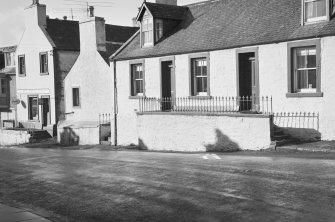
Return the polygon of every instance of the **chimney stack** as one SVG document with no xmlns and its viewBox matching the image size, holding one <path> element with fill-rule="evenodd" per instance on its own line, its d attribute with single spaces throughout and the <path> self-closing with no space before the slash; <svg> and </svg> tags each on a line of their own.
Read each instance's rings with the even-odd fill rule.
<svg viewBox="0 0 335 222">
<path fill-rule="evenodd" d="M 155 3 L 161 4 L 172 5 L 177 6 L 177 0 L 156 0 Z"/>
<path fill-rule="evenodd" d="M 63 19 L 66 20 L 67 20 L 67 16 L 63 16 Z"/>
<path fill-rule="evenodd" d="M 39 0 L 33 0 L 32 3 L 32 5 L 28 6 L 25 10 L 25 23 L 26 27 L 37 25 L 41 26 L 42 27 L 46 27 L 47 23 L 46 10 L 46 5 L 41 4 L 40 5 Z"/>
</svg>

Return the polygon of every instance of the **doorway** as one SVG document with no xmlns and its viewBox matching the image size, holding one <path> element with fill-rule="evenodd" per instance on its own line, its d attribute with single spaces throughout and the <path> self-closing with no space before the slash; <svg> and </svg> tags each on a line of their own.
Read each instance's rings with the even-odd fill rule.
<svg viewBox="0 0 335 222">
<path fill-rule="evenodd" d="M 50 106 L 50 100 L 49 96 L 42 96 L 41 101 L 42 99 L 42 126 L 45 127 L 51 124 Z"/>
<path fill-rule="evenodd" d="M 243 53 L 238 53 L 238 81 L 239 89 L 238 93 L 241 98 L 240 107 L 240 111 L 259 111 L 259 88 L 258 65 L 258 60 L 256 52 L 245 52 Z"/>
<path fill-rule="evenodd" d="M 162 100 L 161 105 L 161 109 L 162 111 L 166 111 L 171 110 L 173 102 L 174 94 L 172 82 L 173 76 L 173 61 L 162 61 L 161 64 L 161 87 L 162 85 L 161 92 L 161 96 Z"/>
</svg>

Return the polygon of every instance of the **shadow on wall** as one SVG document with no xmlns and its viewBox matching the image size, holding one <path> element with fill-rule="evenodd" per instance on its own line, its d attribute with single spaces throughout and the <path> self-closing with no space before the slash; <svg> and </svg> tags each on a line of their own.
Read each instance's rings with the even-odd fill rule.
<svg viewBox="0 0 335 222">
<path fill-rule="evenodd" d="M 74 146 L 79 145 L 79 143 L 80 137 L 70 128 L 63 128 L 63 130 L 60 134 L 60 142 L 62 145 L 69 146 Z"/>
<path fill-rule="evenodd" d="M 205 145 L 207 153 L 208 152 L 233 152 L 240 151 L 241 149 L 238 144 L 232 141 L 229 137 L 225 135 L 218 129 L 216 129 L 216 143 L 214 144 L 209 144 Z"/>
</svg>

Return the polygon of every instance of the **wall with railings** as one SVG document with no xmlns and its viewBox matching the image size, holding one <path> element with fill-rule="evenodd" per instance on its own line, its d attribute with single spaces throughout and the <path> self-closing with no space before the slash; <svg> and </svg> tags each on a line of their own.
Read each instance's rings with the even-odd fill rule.
<svg viewBox="0 0 335 222">
<path fill-rule="evenodd" d="M 199 152 L 249 150 L 259 150 L 269 148 L 271 142 L 270 135 L 270 115 L 248 114 L 222 114 L 198 113 L 194 114 L 186 113 L 176 113 L 152 112 L 150 113 L 137 113 L 137 127 L 139 144 L 143 149 L 188 152 Z"/>
</svg>

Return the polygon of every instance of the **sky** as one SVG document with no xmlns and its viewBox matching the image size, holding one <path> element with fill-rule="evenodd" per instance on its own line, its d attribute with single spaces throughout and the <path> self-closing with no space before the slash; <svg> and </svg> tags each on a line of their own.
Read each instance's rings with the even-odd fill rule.
<svg viewBox="0 0 335 222">
<path fill-rule="evenodd" d="M 17 45 L 24 31 L 24 8 L 30 5 L 33 0 L 1 0 L 2 3 L 0 9 L 0 47 L 13 45 Z M 108 24 L 131 26 L 133 17 L 136 17 L 138 10 L 144 0 L 88 0 L 91 4 L 102 6 L 95 8 L 95 16 L 104 17 Z M 84 3 L 87 0 L 40 0 L 40 4 L 47 4 L 47 14 L 52 18 L 63 18 L 64 14 L 71 20 L 71 8 L 73 8 L 74 20 L 82 20 L 86 15 Z M 205 0 L 178 0 L 178 5 L 184 5 L 203 1 Z M 148 2 L 153 2 L 156 0 L 148 0 Z"/>
</svg>

